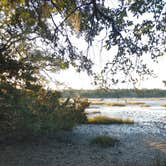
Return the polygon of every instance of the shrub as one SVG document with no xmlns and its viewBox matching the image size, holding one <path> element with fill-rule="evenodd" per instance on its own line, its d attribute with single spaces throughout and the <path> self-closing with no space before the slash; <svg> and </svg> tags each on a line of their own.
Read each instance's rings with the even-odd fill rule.
<svg viewBox="0 0 166 166">
<path fill-rule="evenodd" d="M 65 104 L 61 104 L 59 100 L 62 94 L 56 91 L 52 91 L 41 89 L 37 92 L 18 89 L 12 87 L 7 85 L 7 87 L 0 85 L 0 135 L 9 135 L 9 133 L 12 135 L 24 136 L 28 135 L 32 135 L 36 134 L 54 132 L 60 130 L 69 130 L 73 128 L 77 123 L 82 123 L 86 121 L 86 115 L 84 114 L 84 110 L 88 105 L 87 101 L 76 100 L 75 98 L 74 102 L 67 101 Z"/>
<path fill-rule="evenodd" d="M 109 136 L 103 135 L 99 136 L 98 136 L 94 138 L 90 141 L 90 144 L 93 144 L 98 145 L 102 147 L 104 147 L 113 146 L 119 142 L 118 140 L 113 138 Z"/>
</svg>

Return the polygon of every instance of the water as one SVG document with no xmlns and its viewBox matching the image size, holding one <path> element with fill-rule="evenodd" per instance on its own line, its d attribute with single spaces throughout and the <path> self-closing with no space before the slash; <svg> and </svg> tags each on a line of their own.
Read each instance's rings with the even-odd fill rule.
<svg viewBox="0 0 166 166">
<path fill-rule="evenodd" d="M 100 111 L 100 114 L 106 116 L 110 117 L 125 118 L 130 118 L 134 120 L 134 122 L 140 123 L 147 122 L 165 122 L 164 116 L 166 116 L 166 108 L 160 105 L 165 104 L 166 104 L 166 100 L 156 100 L 138 99 L 132 100 L 132 101 L 128 99 L 129 101 L 134 102 L 144 102 L 144 103 L 149 105 L 149 107 L 145 107 L 141 105 L 127 105 L 123 107 L 119 106 L 112 106 L 112 107 L 104 105 L 91 105 L 90 108 L 87 109 L 87 111 Z M 125 103 L 124 99 L 104 99 L 104 101 L 116 102 Z"/>
<path fill-rule="evenodd" d="M 144 103 L 149 105 L 149 107 L 144 107 L 140 105 L 127 105 L 123 107 L 119 106 L 94 105 L 92 105 L 85 111 L 90 112 L 96 112 L 100 111 L 100 113 L 94 114 L 95 115 L 91 114 L 89 116 L 103 115 L 105 116 L 119 118 L 124 118 L 124 119 L 128 118 L 133 119 L 135 123 L 133 124 L 121 124 L 99 125 L 82 125 L 78 126 L 75 130 L 76 133 L 79 133 L 83 135 L 90 136 L 105 134 L 115 136 L 121 139 L 127 139 L 132 136 L 149 137 L 162 138 L 166 138 L 166 118 L 164 118 L 166 115 L 166 108 L 160 105 L 165 104 L 166 104 L 166 99 L 127 99 L 128 102 L 144 102 Z M 102 99 L 105 101 L 115 102 L 126 103 L 126 99 Z"/>
<path fill-rule="evenodd" d="M 122 165 L 121 163 L 127 163 L 126 166 L 129 163 L 136 163 L 139 165 L 153 165 L 156 161 L 156 156 L 160 156 L 161 159 L 164 160 L 166 159 L 166 118 L 164 118 L 166 115 L 166 107 L 161 106 L 162 104 L 166 104 L 166 99 L 127 99 L 129 103 L 132 100 L 132 102 L 143 102 L 149 105 L 149 107 L 144 107 L 140 105 L 127 105 L 123 107 L 116 106 L 96 105 L 91 105 L 86 111 L 91 113 L 89 116 L 104 115 L 104 116 L 122 118 L 130 118 L 134 120 L 135 124 L 120 124 L 100 125 L 86 124 L 80 125 L 75 128 L 73 132 L 74 136 L 74 142 L 77 142 L 85 144 L 89 143 L 91 139 L 97 136 L 102 135 L 108 135 L 119 140 L 119 144 L 113 148 L 108 148 L 104 154 L 102 150 L 103 156 L 108 156 L 113 158 L 117 163 L 117 160 L 120 164 L 116 165 Z M 124 99 L 104 99 L 102 100 L 116 102 L 121 102 L 125 103 L 127 101 Z M 96 114 L 92 114 L 95 110 Z M 96 112 L 100 111 L 100 113 Z"/>
</svg>

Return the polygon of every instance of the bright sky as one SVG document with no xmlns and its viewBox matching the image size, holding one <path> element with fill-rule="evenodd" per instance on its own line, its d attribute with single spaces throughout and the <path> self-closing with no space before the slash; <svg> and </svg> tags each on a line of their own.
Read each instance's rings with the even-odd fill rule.
<svg viewBox="0 0 166 166">
<path fill-rule="evenodd" d="M 70 67 L 69 69 L 61 71 L 55 74 L 51 73 L 49 74 L 52 79 L 53 80 L 57 80 L 55 81 L 56 82 L 52 81 L 48 84 L 48 87 L 59 89 L 65 88 L 80 89 L 93 89 L 98 88 L 93 85 L 93 78 L 89 76 L 88 76 L 86 72 L 83 72 L 77 73 L 73 67 Z M 166 56 L 165 56 L 158 58 L 158 63 L 154 63 L 149 59 L 145 59 L 145 60 L 151 69 L 153 69 L 156 75 L 156 78 L 147 78 L 149 79 L 143 81 L 139 81 L 139 84 L 137 84 L 137 88 L 144 88 L 148 89 L 157 88 L 164 89 L 165 87 L 162 81 L 166 79 Z M 103 48 L 101 56 L 100 54 L 100 45 L 98 42 L 94 42 L 94 47 L 90 49 L 89 53 L 89 57 L 95 62 L 94 69 L 96 71 L 100 71 L 108 60 L 111 60 L 116 51 L 116 49 L 114 49 L 107 51 Z M 87 46 L 87 44 L 81 39 L 78 40 L 73 38 L 72 40 L 76 46 L 82 50 L 86 50 Z M 111 87 L 114 88 L 133 88 L 133 84 L 131 83 L 126 83 L 128 84 L 123 84 Z M 114 7 L 118 6 L 117 1 L 110 1 L 106 0 L 108 6 Z M 58 84 L 57 86 L 57 81 L 64 83 L 62 84 L 64 85 Z M 147 57 L 148 55 L 144 56 Z M 101 38 L 100 36 L 99 39 Z"/>
<path fill-rule="evenodd" d="M 49 87 L 54 88 L 62 89 L 63 88 L 82 89 L 93 89 L 97 88 L 93 83 L 93 78 L 89 76 L 88 75 L 86 72 L 79 72 L 81 73 L 76 72 L 74 68 L 72 67 L 69 68 L 69 69 L 61 71 L 55 74 L 50 74 L 53 80 L 56 80 L 63 83 L 64 84 L 60 85 L 52 81 L 50 82 Z M 142 88 L 151 89 L 155 88 L 160 89 L 166 89 L 162 81 L 165 80 L 166 80 L 166 56 L 164 56 L 159 58 L 159 62 L 157 63 L 151 63 L 151 66 L 149 63 L 149 65 L 154 71 L 156 75 L 156 78 L 151 77 L 144 81 L 140 80 L 138 86 L 137 84 L 137 88 Z M 111 88 L 133 88 L 133 84 L 131 83 L 127 83 L 129 84 L 123 84 L 114 86 Z M 100 60 L 103 58 L 99 57 L 97 58 Z M 102 64 L 98 64 L 99 67 Z"/>
</svg>

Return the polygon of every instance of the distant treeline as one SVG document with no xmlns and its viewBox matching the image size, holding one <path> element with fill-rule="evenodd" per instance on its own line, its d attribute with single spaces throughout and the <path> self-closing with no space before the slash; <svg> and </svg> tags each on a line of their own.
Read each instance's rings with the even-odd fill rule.
<svg viewBox="0 0 166 166">
<path fill-rule="evenodd" d="M 159 97 L 166 97 L 166 90 L 156 89 L 141 89 L 143 90 L 137 89 L 117 89 L 107 90 L 103 90 L 97 89 L 99 90 L 67 90 L 63 91 L 62 96 L 65 97 L 72 97 L 77 96 L 89 98 L 123 98 L 134 97 L 142 98 Z"/>
</svg>

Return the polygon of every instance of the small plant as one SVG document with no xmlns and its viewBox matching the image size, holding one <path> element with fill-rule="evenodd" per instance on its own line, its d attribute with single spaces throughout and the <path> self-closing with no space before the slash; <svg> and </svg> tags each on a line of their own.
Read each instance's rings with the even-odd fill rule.
<svg viewBox="0 0 166 166">
<path fill-rule="evenodd" d="M 131 119 L 127 118 L 128 119 L 116 118 L 111 118 L 106 116 L 102 116 L 98 115 L 100 116 L 89 117 L 88 119 L 88 123 L 93 124 L 132 124 L 135 122 Z"/>
<path fill-rule="evenodd" d="M 113 138 L 109 136 L 103 135 L 99 136 L 98 136 L 94 138 L 90 141 L 90 144 L 94 145 L 98 145 L 102 147 L 106 147 L 115 146 L 115 143 L 116 145 L 119 141 L 118 140 Z"/>
</svg>

